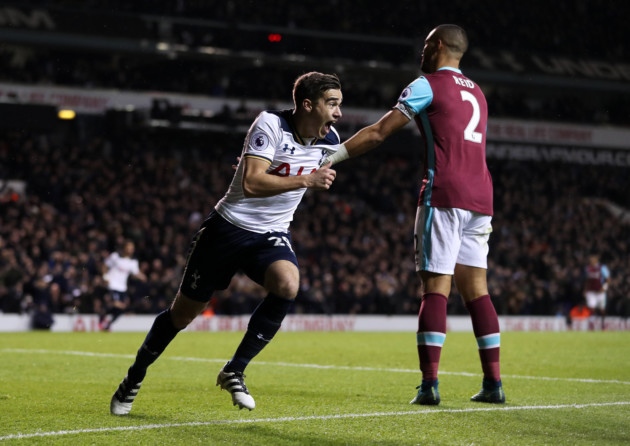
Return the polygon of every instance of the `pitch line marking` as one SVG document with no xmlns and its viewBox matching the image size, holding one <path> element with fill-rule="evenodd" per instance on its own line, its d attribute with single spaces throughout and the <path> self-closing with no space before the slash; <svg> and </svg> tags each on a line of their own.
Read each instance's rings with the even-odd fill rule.
<svg viewBox="0 0 630 446">
<path fill-rule="evenodd" d="M 629 406 L 630 401 L 622 401 L 618 402 L 535 406 L 494 407 L 467 409 L 428 409 L 416 411 L 378 412 L 371 413 L 337 414 L 314 416 L 265 418 L 228 420 L 218 420 L 202 422 L 169 423 L 161 424 L 151 424 L 135 426 L 121 426 L 44 432 L 11 434 L 0 437 L 0 441 L 47 437 L 56 437 L 69 435 L 146 430 L 185 427 L 197 427 L 219 425 L 253 424 L 258 423 L 277 423 L 303 421 L 319 421 L 364 418 L 415 415 L 424 415 L 444 413 L 469 413 L 480 412 L 503 411 L 581 409 L 594 407 Z"/>
<path fill-rule="evenodd" d="M 319 364 L 307 364 L 280 362 L 256 361 L 256 365 L 278 366 L 302 368 L 359 371 L 367 371 L 397 373 L 419 373 L 418 370 L 412 369 L 380 368 L 376 367 L 354 366 L 323 365 Z M 106 357 L 135 359 L 135 355 L 127 354 L 104 353 L 80 351 L 33 349 L 5 348 L 0 351 L 18 353 L 60 354 L 78 356 Z M 502 374 L 502 378 L 524 379 L 533 380 L 573 382 L 601 384 L 599 383 L 612 384 L 630 385 L 630 381 L 614 380 L 606 380 L 586 378 L 565 378 L 538 376 L 516 375 Z M 164 356 L 163 360 L 183 361 L 192 362 L 225 363 L 226 359 L 200 358 L 176 356 Z M 440 374 L 457 376 L 478 377 L 480 373 L 440 371 Z"/>
</svg>

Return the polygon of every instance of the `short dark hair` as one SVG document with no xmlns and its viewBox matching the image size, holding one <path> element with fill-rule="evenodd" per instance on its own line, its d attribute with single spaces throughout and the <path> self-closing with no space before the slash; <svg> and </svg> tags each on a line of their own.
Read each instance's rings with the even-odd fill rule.
<svg viewBox="0 0 630 446">
<path fill-rule="evenodd" d="M 321 97 L 328 90 L 334 89 L 341 90 L 341 84 L 337 75 L 333 74 L 327 74 L 316 72 L 310 72 L 301 75 L 295 81 L 293 89 L 293 100 L 296 107 L 299 107 L 304 99 L 308 99 L 315 101 Z"/>
<path fill-rule="evenodd" d="M 463 55 L 468 50 L 468 39 L 466 31 L 458 25 L 450 24 L 445 24 L 437 26 L 434 36 L 436 38 L 442 40 L 445 45 L 452 51 Z"/>
</svg>

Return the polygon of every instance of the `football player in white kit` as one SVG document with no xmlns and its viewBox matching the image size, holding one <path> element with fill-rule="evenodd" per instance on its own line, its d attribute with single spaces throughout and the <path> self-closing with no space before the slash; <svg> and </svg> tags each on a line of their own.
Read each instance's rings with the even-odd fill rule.
<svg viewBox="0 0 630 446">
<path fill-rule="evenodd" d="M 218 373 L 216 385 L 230 392 L 233 405 L 252 410 L 256 405 L 245 384 L 243 373 L 248 364 L 274 337 L 298 292 L 300 282 L 296 256 L 292 248 L 289 227 L 296 209 L 307 189 L 328 190 L 337 175 L 328 163 L 319 168 L 322 161 L 339 146 L 340 138 L 333 126 L 341 116 L 342 93 L 339 79 L 334 75 L 311 72 L 298 77 L 293 88 L 294 109 L 281 111 L 262 111 L 249 129 L 235 174 L 226 194 L 216 205 L 192 240 L 180 288 L 170 308 L 159 314 L 137 353 L 135 360 L 111 400 L 110 410 L 113 415 L 128 415 L 149 366 L 157 359 L 174 337 L 204 310 L 214 291 L 226 289 L 235 273 L 240 269 L 269 293 L 251 315 L 247 330 L 233 356 Z"/>
<path fill-rule="evenodd" d="M 140 269 L 138 260 L 134 258 L 135 246 L 134 242 L 130 240 L 126 240 L 123 244 L 121 253 L 113 252 L 105 259 L 104 263 L 106 271 L 103 277 L 107 283 L 108 293 L 104 305 L 103 311 L 99 318 L 99 329 L 108 331 L 115 320 L 123 314 L 127 309 L 130 303 L 130 299 L 127 293 L 128 287 L 128 280 L 131 275 L 144 282 L 147 279 Z"/>
</svg>

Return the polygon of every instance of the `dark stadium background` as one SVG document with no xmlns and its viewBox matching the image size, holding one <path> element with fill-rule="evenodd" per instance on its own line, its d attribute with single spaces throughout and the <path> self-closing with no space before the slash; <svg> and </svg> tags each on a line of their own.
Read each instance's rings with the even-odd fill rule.
<svg viewBox="0 0 630 446">
<path fill-rule="evenodd" d="M 403 87 L 418 75 L 418 56 L 425 34 L 439 23 L 456 23 L 468 30 L 471 47 L 461 67 L 487 94 L 491 120 L 573 128 L 617 130 L 627 142 L 615 147 L 580 146 L 569 139 L 535 145 L 527 141 L 496 141 L 488 159 L 495 186 L 495 213 L 488 274 L 493 299 L 500 315 L 563 315 L 581 299 L 582 269 L 590 252 L 598 252 L 612 271 L 608 314 L 630 316 L 630 160 L 630 64 L 623 2 L 400 1 L 383 4 L 334 0 L 274 1 L 6 1 L 0 3 L 0 310 L 4 313 L 62 312 L 98 312 L 105 291 L 100 274 L 103 258 L 125 238 L 133 239 L 148 283 L 132 282 L 133 313 L 156 313 L 168 305 L 177 288 L 190 238 L 200 220 L 225 191 L 247 127 L 262 108 L 289 107 L 291 85 L 298 75 L 313 70 L 338 73 L 342 82 L 346 114 L 337 127 L 344 138 L 391 107 Z M 419 282 L 413 273 L 412 230 L 422 153 L 417 132 L 409 126 L 371 154 L 338 166 L 338 178 L 329 193 L 308 193 L 297 212 L 292 231 L 301 266 L 302 286 L 295 309 L 297 313 L 342 314 L 416 314 L 419 302 Z M 54 91 L 59 88 L 136 96 L 151 105 L 143 108 L 114 107 L 60 121 Z M 217 293 L 211 304 L 216 314 L 248 314 L 262 297 L 261 290 L 240 274 L 226 291 Z M 538 159 L 516 155 L 525 147 L 543 154 L 554 149 L 565 156 Z M 180 107 L 169 95 L 184 95 L 200 107 Z M 464 314 L 464 306 L 455 298 L 449 300 L 449 314 Z"/>
</svg>

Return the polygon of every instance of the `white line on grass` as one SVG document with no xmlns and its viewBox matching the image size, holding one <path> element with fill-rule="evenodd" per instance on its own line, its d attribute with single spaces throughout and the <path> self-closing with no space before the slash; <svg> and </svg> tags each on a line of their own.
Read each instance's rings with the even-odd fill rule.
<svg viewBox="0 0 630 446">
<path fill-rule="evenodd" d="M 343 370 L 354 371 L 369 371 L 395 373 L 419 373 L 418 369 L 406 369 L 384 368 L 357 366 L 348 366 L 313 364 L 256 361 L 255 364 L 262 365 L 317 369 Z M 0 350 L 4 352 L 16 353 L 58 354 L 65 355 L 103 357 L 112 357 L 134 359 L 135 355 L 78 351 L 33 349 L 4 348 Z M 630 381 L 593 379 L 587 378 L 565 378 L 538 376 L 514 375 L 501 374 L 503 378 L 527 379 L 532 380 L 557 381 L 571 382 L 615 384 L 630 385 Z M 196 362 L 219 363 L 225 363 L 227 359 L 186 357 L 176 356 L 165 356 L 164 359 L 179 361 Z M 440 371 L 440 374 L 447 375 L 477 377 L 480 373 Z"/>
<path fill-rule="evenodd" d="M 171 428 L 222 425 L 251 424 L 260 423 L 277 423 L 303 421 L 310 421 L 333 420 L 363 418 L 437 414 L 442 413 L 466 413 L 500 411 L 506 411 L 580 409 L 595 407 L 622 406 L 630 405 L 630 401 L 621 401 L 619 402 L 535 406 L 517 406 L 491 407 L 468 409 L 428 409 L 412 411 L 380 412 L 369 413 L 337 414 L 313 416 L 242 419 L 234 420 L 218 420 L 202 422 L 169 423 L 132 426 L 122 426 L 68 430 L 28 433 L 19 433 L 0 436 L 0 441 L 24 439 L 43 437 L 56 437 L 70 435 L 114 432 L 125 431 L 136 431 Z"/>
</svg>

